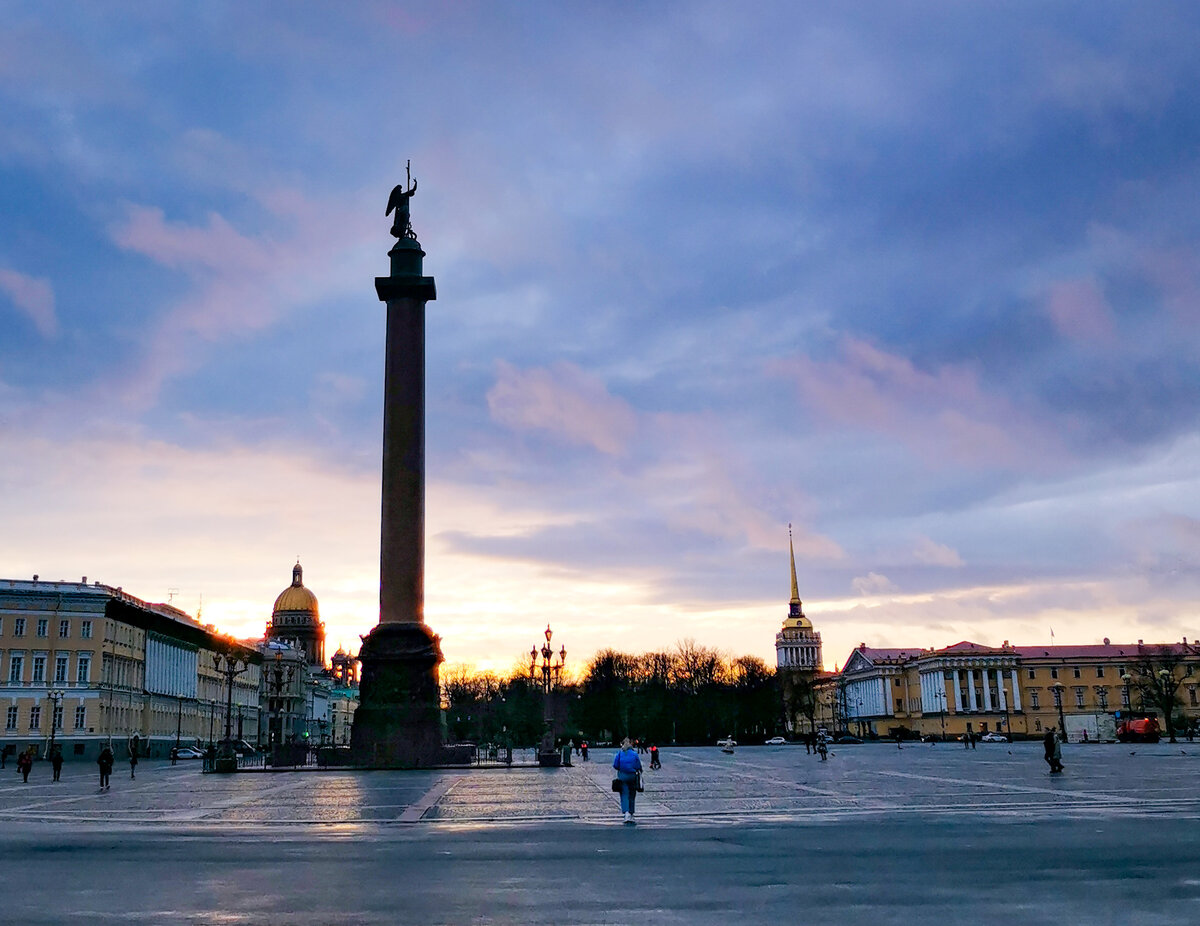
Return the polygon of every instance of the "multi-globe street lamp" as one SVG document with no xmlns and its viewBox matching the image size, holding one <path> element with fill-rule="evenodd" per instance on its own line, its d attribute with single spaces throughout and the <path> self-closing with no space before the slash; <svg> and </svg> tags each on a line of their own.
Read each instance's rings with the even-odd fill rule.
<svg viewBox="0 0 1200 926">
<path fill-rule="evenodd" d="M 531 649 L 530 678 L 536 680 L 540 670 L 542 690 L 548 693 L 554 685 L 560 683 L 566 656 L 565 645 L 561 647 L 558 655 L 558 660 L 554 661 L 555 654 L 550 644 L 553 634 L 549 624 L 544 632 L 545 642 L 541 649 L 542 662 L 540 668 L 537 662 L 538 652 L 537 646 Z"/>
<path fill-rule="evenodd" d="M 214 771 L 225 772 L 236 771 L 237 759 L 232 740 L 232 699 L 233 683 L 236 676 L 246 671 L 250 667 L 247 662 L 229 653 L 213 655 L 214 669 L 225 677 L 227 689 L 227 699 L 224 737 L 214 767 Z"/>
<path fill-rule="evenodd" d="M 1064 743 L 1067 739 L 1067 735 L 1065 727 L 1065 720 L 1063 706 L 1063 698 L 1065 687 L 1061 682 L 1056 682 L 1050 686 L 1053 693 L 1059 717 L 1059 730 Z"/>
<path fill-rule="evenodd" d="M 60 689 L 52 689 L 47 692 L 47 696 L 51 702 L 51 710 L 50 714 L 51 724 L 51 729 L 49 747 L 49 754 L 53 755 L 55 748 L 55 743 L 56 731 L 60 723 L 59 706 L 65 696 L 65 692 Z"/>
</svg>

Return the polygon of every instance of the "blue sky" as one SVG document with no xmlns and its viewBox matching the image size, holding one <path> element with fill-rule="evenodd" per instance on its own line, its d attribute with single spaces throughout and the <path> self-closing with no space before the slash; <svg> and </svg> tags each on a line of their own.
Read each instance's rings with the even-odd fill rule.
<svg viewBox="0 0 1200 926">
<path fill-rule="evenodd" d="M 686 638 L 770 658 L 788 594 L 787 523 L 793 523 L 801 591 L 833 666 L 852 646 L 1021 641 L 1199 637 L 1200 305 L 1200 14 L 1191 4 L 757 4 L 736 13 L 728 4 L 353 4 L 259 5 L 0 5 L 0 575 L 98 579 L 154 601 L 166 598 L 239 635 L 259 632 L 298 555 L 334 642 L 353 643 L 376 619 L 383 314 L 372 281 L 387 268 L 386 196 L 410 157 L 420 185 L 412 215 L 439 293 L 428 314 L 428 614 L 450 661 L 507 668 L 550 622 L 574 659 L 608 645 L 636 652 Z"/>
</svg>

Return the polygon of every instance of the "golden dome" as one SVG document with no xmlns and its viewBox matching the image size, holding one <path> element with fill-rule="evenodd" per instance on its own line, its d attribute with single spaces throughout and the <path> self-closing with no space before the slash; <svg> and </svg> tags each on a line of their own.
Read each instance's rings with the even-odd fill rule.
<svg viewBox="0 0 1200 926">
<path fill-rule="evenodd" d="M 786 618 L 783 625 L 784 629 L 802 629 L 811 630 L 813 626 L 810 620 L 802 614 L 798 616 L 791 616 Z"/>
<path fill-rule="evenodd" d="M 302 584 L 302 568 L 298 562 L 293 569 L 293 583 L 277 597 L 273 607 L 273 613 L 288 611 L 294 612 L 298 611 L 311 613 L 315 619 L 318 614 L 318 602 L 316 596 Z"/>
</svg>

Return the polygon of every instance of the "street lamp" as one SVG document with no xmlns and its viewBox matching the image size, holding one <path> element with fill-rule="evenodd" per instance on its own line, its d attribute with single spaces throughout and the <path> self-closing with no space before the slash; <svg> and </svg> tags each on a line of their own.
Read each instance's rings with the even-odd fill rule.
<svg viewBox="0 0 1200 926">
<path fill-rule="evenodd" d="M 553 634 L 549 624 L 544 632 L 545 642 L 541 649 L 542 662 L 540 666 L 540 674 L 543 691 L 548 693 L 554 684 L 560 683 L 566 656 L 565 645 L 559 650 L 557 662 L 553 661 L 555 654 L 550 644 Z M 539 667 L 537 662 L 538 650 L 535 646 L 531 651 L 530 676 L 532 681 L 537 679 Z"/>
<path fill-rule="evenodd" d="M 60 689 L 52 689 L 47 692 L 47 697 L 52 701 L 51 720 L 51 731 L 49 747 L 49 754 L 53 755 L 55 748 L 55 740 L 56 730 L 59 724 L 59 705 L 65 696 L 65 692 Z"/>
<path fill-rule="evenodd" d="M 1059 717 L 1060 729 L 1063 741 L 1067 742 L 1067 733 L 1065 727 L 1065 720 L 1063 710 L 1063 695 L 1066 687 L 1060 682 L 1056 682 L 1050 686 L 1053 693 Z"/>
<path fill-rule="evenodd" d="M 232 742 L 232 692 L 234 678 L 249 668 L 248 663 L 229 653 L 213 655 L 214 670 L 225 677 L 227 689 L 227 699 L 225 723 L 225 732 L 220 752 L 214 765 L 214 771 L 223 772 L 236 771 L 236 754 Z"/>
<path fill-rule="evenodd" d="M 273 667 L 266 672 L 269 701 L 268 700 L 269 711 L 274 717 L 269 720 L 268 743 L 272 756 L 272 763 L 276 764 L 275 753 L 282 738 L 282 693 L 285 686 L 290 686 L 295 670 L 295 665 L 290 665 L 285 668 L 282 663 L 282 654 L 276 650 Z"/>
</svg>

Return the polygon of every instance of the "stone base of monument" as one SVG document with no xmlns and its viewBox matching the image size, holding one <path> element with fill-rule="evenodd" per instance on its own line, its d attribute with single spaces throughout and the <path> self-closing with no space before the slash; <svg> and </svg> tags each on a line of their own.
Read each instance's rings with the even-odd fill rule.
<svg viewBox="0 0 1200 926">
<path fill-rule="evenodd" d="M 375 768 L 419 768 L 455 763 L 459 752 L 443 746 L 442 740 L 438 665 L 443 661 L 439 637 L 422 623 L 380 623 L 363 639 L 361 649 L 360 703 L 354 715 L 351 742 L 351 755 L 355 766 Z"/>
</svg>

